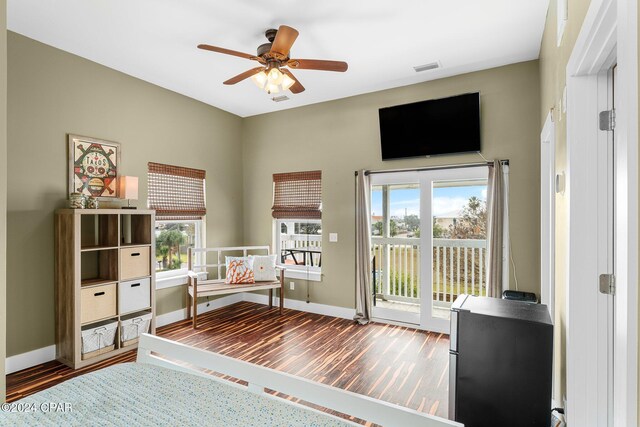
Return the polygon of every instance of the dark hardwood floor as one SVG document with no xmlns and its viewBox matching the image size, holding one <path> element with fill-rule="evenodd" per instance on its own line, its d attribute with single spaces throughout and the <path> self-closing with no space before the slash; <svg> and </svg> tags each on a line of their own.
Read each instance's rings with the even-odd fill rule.
<svg viewBox="0 0 640 427">
<path fill-rule="evenodd" d="M 284 314 L 279 316 L 278 311 L 259 304 L 243 302 L 200 315 L 198 329 L 194 331 L 187 319 L 158 329 L 156 333 L 160 336 L 295 375 L 442 417 L 447 417 L 448 361 L 449 339 L 447 335 L 376 323 L 362 327 L 348 320 L 285 309 Z M 7 400 L 11 402 L 52 386 L 76 376 L 118 363 L 135 361 L 135 350 L 86 368 L 74 371 L 54 360 L 7 376 Z"/>
</svg>

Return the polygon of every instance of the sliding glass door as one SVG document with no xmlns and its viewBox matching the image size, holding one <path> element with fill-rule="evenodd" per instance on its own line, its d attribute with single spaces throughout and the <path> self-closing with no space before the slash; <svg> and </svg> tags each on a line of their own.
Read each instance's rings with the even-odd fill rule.
<svg viewBox="0 0 640 427">
<path fill-rule="evenodd" d="M 378 319 L 413 324 L 425 329 L 449 333 L 449 308 L 457 296 L 463 293 L 486 295 L 486 201 L 487 167 L 476 167 L 372 174 L 372 205 L 371 212 L 373 261 L 373 316 Z"/>
<path fill-rule="evenodd" d="M 371 202 L 372 246 L 374 264 L 373 279 L 374 286 L 372 298 L 374 316 L 383 319 L 416 324 L 420 324 L 421 302 L 421 261 L 420 257 L 421 239 L 421 211 L 420 207 L 421 187 L 417 174 L 406 174 L 401 175 L 375 176 Z"/>
<path fill-rule="evenodd" d="M 437 175 L 432 173 L 425 185 L 430 186 L 430 207 L 431 229 L 430 256 L 424 262 L 431 262 L 429 282 L 431 287 L 429 314 L 423 319 L 424 325 L 435 331 L 448 332 L 451 303 L 461 294 L 486 295 L 486 250 L 487 210 L 486 205 L 487 183 L 487 167 L 439 171 Z"/>
</svg>

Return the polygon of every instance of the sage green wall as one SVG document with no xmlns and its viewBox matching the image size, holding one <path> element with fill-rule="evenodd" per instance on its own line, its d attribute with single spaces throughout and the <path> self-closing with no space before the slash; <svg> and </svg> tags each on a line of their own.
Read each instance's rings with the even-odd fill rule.
<svg viewBox="0 0 640 427">
<path fill-rule="evenodd" d="M 310 282 L 311 302 L 352 308 L 355 304 L 355 290 L 354 171 L 360 169 L 378 170 L 483 161 L 477 154 L 435 157 L 431 158 L 382 162 L 380 157 L 378 108 L 475 91 L 481 91 L 482 125 L 482 154 L 487 158 L 510 159 L 510 211 L 512 251 L 517 270 L 519 289 L 539 293 L 539 125 L 540 105 L 538 61 L 532 61 L 348 98 L 244 119 L 242 132 L 244 176 L 244 230 L 245 244 L 263 244 L 271 242 L 272 173 L 320 169 L 323 174 L 323 282 Z M 304 282 L 294 291 L 286 290 L 287 297 L 302 300 L 307 296 Z M 339 233 L 339 243 L 328 243 L 329 232 Z M 516 287 L 512 276 L 511 287 Z"/>
<path fill-rule="evenodd" d="M 7 67 L 6 12 L 6 0 L 0 0 L 0 361 L 4 361 L 0 364 L 0 401 L 4 403 L 5 397 L 5 366 L 4 362 L 6 353 L 6 240 L 6 207 L 7 185 Z"/>
<path fill-rule="evenodd" d="M 186 294 L 185 296 L 186 286 L 180 286 L 178 287 L 173 287 L 156 290 L 156 312 L 159 314 L 169 313 L 186 307 Z"/>
<path fill-rule="evenodd" d="M 15 355 L 54 344 L 54 289 L 53 216 L 55 208 L 65 207 L 67 194 L 67 166 L 66 133 L 74 133 L 117 141 L 122 145 L 122 174 L 140 177 L 140 199 L 136 205 L 146 207 L 146 183 L 147 161 L 198 167 L 207 171 L 209 211 L 207 218 L 207 243 L 211 245 L 234 245 L 242 239 L 242 186 L 241 119 L 236 116 L 14 33 L 8 32 L 8 176 L 8 274 L 7 299 L 12 302 L 7 308 L 7 355 Z M 158 292 L 159 314 L 182 307 L 181 287 L 176 290 Z"/>
<path fill-rule="evenodd" d="M 550 3 L 541 46 L 540 59 L 540 89 L 541 97 L 540 132 L 550 111 L 553 111 L 556 149 L 555 156 L 557 174 L 567 170 L 566 114 L 562 112 L 562 98 L 566 80 L 566 67 L 588 9 L 590 2 L 583 0 L 568 0 L 568 18 L 560 46 L 557 45 L 557 27 L 556 0 L 551 0 Z M 555 254 L 555 317 L 554 340 L 554 399 L 561 403 L 566 391 L 566 291 L 567 263 L 566 256 L 568 244 L 569 208 L 568 193 L 556 195 L 555 227 L 556 231 Z"/>
</svg>

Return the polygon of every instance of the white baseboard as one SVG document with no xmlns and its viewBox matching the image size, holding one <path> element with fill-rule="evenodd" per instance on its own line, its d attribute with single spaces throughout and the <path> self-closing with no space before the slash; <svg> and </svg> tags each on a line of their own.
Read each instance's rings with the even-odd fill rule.
<svg viewBox="0 0 640 427">
<path fill-rule="evenodd" d="M 46 347 L 9 357 L 5 360 L 5 371 L 7 375 L 36 365 L 44 363 L 55 359 L 55 345 Z M 352 319 L 355 315 L 355 309 L 327 305 L 289 299 L 285 299 L 284 308 L 347 319 Z M 268 305 L 268 295 L 249 293 L 235 293 L 237 294 L 228 295 L 211 301 L 198 304 L 198 313 L 201 314 L 239 302 L 244 301 Z M 164 326 L 187 318 L 187 310 L 184 308 L 160 315 L 156 316 L 156 327 Z M 274 297 L 274 305 L 277 307 L 279 303 L 279 297 Z"/>
<path fill-rule="evenodd" d="M 201 314 L 239 302 L 243 301 L 243 296 L 240 292 L 236 294 L 228 295 L 208 302 L 198 303 L 198 314 Z M 187 309 L 183 308 L 175 311 L 156 316 L 156 327 L 166 326 L 165 325 L 183 320 L 187 318 Z"/>
<path fill-rule="evenodd" d="M 284 303 L 284 307 L 290 309 L 324 315 L 352 320 L 355 315 L 355 309 L 328 305 L 315 303 L 307 303 L 304 301 L 289 299 L 285 299 Z M 244 293 L 244 301 L 268 305 L 268 295 L 249 293 Z M 279 298 L 274 296 L 274 304 L 276 307 L 279 303 Z"/>
<path fill-rule="evenodd" d="M 419 324 L 417 324 L 406 322 L 397 321 L 381 318 L 375 317 L 371 317 L 370 320 L 371 322 L 382 323 L 397 326 L 411 328 L 421 330 L 427 330 L 433 332 L 440 333 L 433 328 L 427 329 L 421 328 Z"/>
<path fill-rule="evenodd" d="M 9 357 L 5 361 L 5 373 L 10 374 L 33 366 L 51 361 L 55 359 L 56 352 L 56 348 L 55 344 L 50 346 L 46 347 Z"/>
</svg>

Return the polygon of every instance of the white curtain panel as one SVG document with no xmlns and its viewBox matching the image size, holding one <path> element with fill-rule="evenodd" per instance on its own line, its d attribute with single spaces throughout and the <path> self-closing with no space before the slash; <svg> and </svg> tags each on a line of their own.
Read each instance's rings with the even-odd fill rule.
<svg viewBox="0 0 640 427">
<path fill-rule="evenodd" d="M 356 186 L 356 314 L 353 319 L 362 324 L 366 324 L 370 321 L 371 311 L 371 274 L 372 270 L 371 253 L 371 233 L 370 210 L 370 198 L 371 194 L 370 177 L 366 174 L 364 170 L 358 171 Z"/>
<path fill-rule="evenodd" d="M 508 274 L 504 274 L 507 266 L 506 256 L 508 252 L 508 213 L 508 166 L 504 166 L 500 160 L 496 160 L 489 167 L 489 175 L 487 193 L 488 225 L 487 236 L 488 240 L 487 249 L 487 296 L 497 298 L 501 297 L 505 284 L 508 280 Z"/>
</svg>

